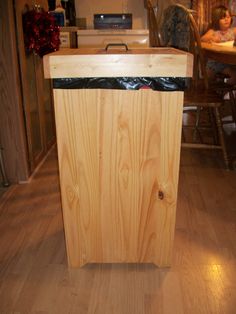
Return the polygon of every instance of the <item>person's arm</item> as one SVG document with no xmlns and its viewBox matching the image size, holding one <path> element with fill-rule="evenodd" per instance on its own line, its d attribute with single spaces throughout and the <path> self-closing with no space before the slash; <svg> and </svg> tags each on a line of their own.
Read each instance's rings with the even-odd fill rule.
<svg viewBox="0 0 236 314">
<path fill-rule="evenodd" d="M 201 41 L 204 42 L 220 42 L 220 38 L 216 35 L 213 29 L 209 29 L 201 38 Z"/>
</svg>

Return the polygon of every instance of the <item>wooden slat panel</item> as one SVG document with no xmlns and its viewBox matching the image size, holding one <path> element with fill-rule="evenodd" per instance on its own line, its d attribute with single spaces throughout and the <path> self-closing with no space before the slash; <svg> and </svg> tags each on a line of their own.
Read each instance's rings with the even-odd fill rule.
<svg viewBox="0 0 236 314">
<path fill-rule="evenodd" d="M 170 265 L 175 219 L 175 213 L 177 192 L 180 145 L 180 136 L 182 117 L 182 92 L 155 92 L 150 90 L 130 91 L 108 90 L 54 90 L 59 162 L 64 221 L 69 265 L 74 266 L 80 266 L 88 262 L 152 262 L 160 266 Z M 158 194 L 161 190 L 165 196 L 163 200 L 159 199 Z"/>
</svg>

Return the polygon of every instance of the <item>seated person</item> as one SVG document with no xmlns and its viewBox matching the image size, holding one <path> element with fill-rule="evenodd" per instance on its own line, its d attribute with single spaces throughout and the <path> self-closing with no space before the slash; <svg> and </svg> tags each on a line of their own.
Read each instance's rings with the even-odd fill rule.
<svg viewBox="0 0 236 314">
<path fill-rule="evenodd" d="M 207 31 L 201 38 L 202 42 L 216 43 L 235 40 L 236 36 L 236 27 L 232 27 L 232 18 L 229 11 L 225 6 L 221 5 L 213 8 L 212 13 L 212 20 L 210 25 Z M 227 64 L 221 63 L 211 60 L 207 61 L 207 68 L 208 74 L 210 79 L 214 79 L 216 75 L 220 73 L 226 75 L 228 78 L 227 83 L 232 84 L 232 85 L 236 84 L 236 65 L 232 66 Z"/>
</svg>

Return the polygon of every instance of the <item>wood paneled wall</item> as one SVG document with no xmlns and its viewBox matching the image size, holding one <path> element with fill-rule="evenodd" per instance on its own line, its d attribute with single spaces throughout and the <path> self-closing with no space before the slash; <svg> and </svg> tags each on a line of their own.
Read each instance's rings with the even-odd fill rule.
<svg viewBox="0 0 236 314">
<path fill-rule="evenodd" d="M 29 93 L 32 90 L 25 90 L 23 82 L 26 82 L 26 74 L 22 69 L 22 64 L 26 58 L 24 48 L 24 43 L 22 25 L 22 17 L 23 9 L 27 4 L 31 9 L 36 1 L 30 0 L 10 0 L 0 2 L 0 93 L 0 145 L 3 149 L 3 155 L 6 173 L 9 181 L 12 183 L 26 182 L 36 167 L 36 163 L 32 168 L 30 161 L 29 148 L 30 146 L 28 132 L 26 132 L 26 113 L 28 109 L 25 100 L 29 98 Z M 46 118 L 47 104 L 51 102 L 49 98 L 51 93 L 50 88 L 44 85 L 42 69 L 42 59 L 41 63 L 34 69 L 35 73 L 35 80 L 40 91 L 35 91 L 35 97 L 33 100 L 40 103 L 40 110 L 44 116 L 43 126 L 45 130 L 45 139 L 48 133 L 53 133 L 52 129 L 52 117 L 46 126 Z M 37 3 L 47 9 L 47 0 L 38 0 Z M 48 143 L 44 144 L 42 158 L 46 154 L 49 147 Z M 34 124 L 31 129 L 35 129 Z"/>
<path fill-rule="evenodd" d="M 0 144 L 3 148 L 3 156 L 5 163 L 6 172 L 9 180 L 12 182 L 17 182 L 26 180 L 29 177 L 27 161 L 27 152 L 25 140 L 25 136 L 23 116 L 22 96 L 20 86 L 20 80 L 17 56 L 17 51 L 13 9 L 13 1 L 1 1 L 0 4 L 0 55 L 0 131 Z"/>
</svg>

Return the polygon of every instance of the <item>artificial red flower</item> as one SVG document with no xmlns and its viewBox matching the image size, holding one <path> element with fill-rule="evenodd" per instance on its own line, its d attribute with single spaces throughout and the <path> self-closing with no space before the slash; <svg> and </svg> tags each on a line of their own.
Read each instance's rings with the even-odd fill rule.
<svg viewBox="0 0 236 314">
<path fill-rule="evenodd" d="M 23 14 L 23 21 L 24 41 L 27 52 L 34 52 L 41 57 L 46 54 L 55 51 L 59 49 L 60 41 L 60 33 L 59 26 L 55 22 L 55 18 L 47 12 L 42 9 L 39 12 L 33 9 Z"/>
</svg>

